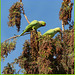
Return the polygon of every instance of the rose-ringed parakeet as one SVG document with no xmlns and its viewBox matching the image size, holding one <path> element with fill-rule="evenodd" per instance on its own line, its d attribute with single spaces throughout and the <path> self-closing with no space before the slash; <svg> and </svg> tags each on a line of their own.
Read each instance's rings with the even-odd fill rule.
<svg viewBox="0 0 75 75">
<path fill-rule="evenodd" d="M 61 29 L 62 28 L 56 27 L 58 28 L 51 29 L 44 33 L 40 39 L 39 40 L 41 40 L 43 38 L 45 38 L 43 37 L 49 35 L 50 39 L 51 38 L 58 32 L 60 32 L 62 37 Z"/>
<path fill-rule="evenodd" d="M 42 36 L 44 36 L 48 35 L 52 38 L 57 32 L 61 32 L 61 28 L 57 27 L 58 28 L 51 29 L 44 33 Z"/>
<path fill-rule="evenodd" d="M 45 26 L 47 24 L 43 21 L 41 21 L 33 20 L 25 29 L 20 35 L 20 36 L 24 35 L 25 32 L 30 32 L 30 31 L 35 29 L 36 30 L 41 27 Z"/>
</svg>

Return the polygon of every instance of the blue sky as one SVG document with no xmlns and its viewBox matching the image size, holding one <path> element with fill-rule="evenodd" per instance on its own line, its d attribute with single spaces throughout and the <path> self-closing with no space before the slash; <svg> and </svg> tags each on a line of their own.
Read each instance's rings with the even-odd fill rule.
<svg viewBox="0 0 75 75">
<path fill-rule="evenodd" d="M 28 18 L 30 22 L 34 20 L 38 20 L 38 21 L 42 20 L 46 22 L 46 26 L 44 27 L 39 28 L 38 30 L 40 30 L 42 34 L 48 30 L 52 28 L 54 28 L 58 27 L 62 28 L 61 21 L 59 19 L 59 12 L 61 5 L 61 4 L 63 0 L 22 0 L 24 5 L 24 8 L 26 15 Z M 7 22 L 9 21 L 8 18 L 9 13 L 9 9 L 13 3 L 17 2 L 19 0 L 1 0 L 1 42 L 2 42 L 7 39 L 13 36 L 14 36 L 14 34 L 18 35 L 22 33 L 22 32 L 28 24 L 24 16 L 22 15 L 21 23 L 21 27 L 20 32 L 17 32 L 15 25 L 14 27 L 10 27 L 10 28 L 8 27 Z M 23 36 L 18 39 L 17 42 L 16 48 L 15 51 L 11 52 L 11 54 L 9 54 L 7 58 L 6 58 L 4 62 L 2 60 L 1 65 L 1 71 L 2 71 L 4 67 L 4 65 L 5 67 L 8 62 L 10 63 L 13 62 L 16 57 L 17 59 L 19 55 L 20 57 L 22 50 L 23 52 L 22 48 L 25 41 L 26 40 L 30 38 L 30 37 L 29 33 L 28 35 Z M 72 20 L 74 20 L 74 8 L 73 6 L 72 15 Z M 16 67 L 17 71 L 19 69 L 18 64 Z M 69 26 L 65 26 L 66 30 L 68 27 Z M 74 3 L 74 0 L 71 1 Z"/>
</svg>

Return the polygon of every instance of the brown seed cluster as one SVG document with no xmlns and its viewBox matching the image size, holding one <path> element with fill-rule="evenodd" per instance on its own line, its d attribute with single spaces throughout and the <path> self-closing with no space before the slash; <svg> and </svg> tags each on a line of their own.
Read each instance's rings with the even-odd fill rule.
<svg viewBox="0 0 75 75">
<path fill-rule="evenodd" d="M 15 70 L 13 68 L 12 70 L 11 64 L 8 63 L 6 67 L 5 65 L 3 72 L 1 73 L 6 74 L 14 74 Z"/>
<path fill-rule="evenodd" d="M 54 39 L 50 38 L 49 37 L 49 36 L 44 37 L 42 40 L 38 41 L 37 40 L 41 37 L 39 36 L 38 38 L 38 35 L 36 31 L 31 31 L 31 36 L 30 41 L 25 41 L 25 42 L 23 46 L 23 50 L 22 55 L 18 57 L 17 62 L 21 68 L 24 68 L 26 72 L 23 73 L 26 74 L 73 74 L 74 72 L 74 55 L 72 54 L 74 51 L 74 38 L 73 40 L 74 36 L 73 37 L 74 33 L 74 29 L 70 30 L 66 30 L 63 34 L 63 39 L 61 39 L 61 35 L 57 35 Z M 53 58 L 53 56 L 56 56 L 56 58 Z"/>
<path fill-rule="evenodd" d="M 65 25 L 68 24 L 68 21 L 71 21 L 71 14 L 73 3 L 71 3 L 71 0 L 63 0 L 62 5 L 59 12 L 59 19 L 63 21 Z M 70 4 L 70 8 L 69 6 Z"/>
<path fill-rule="evenodd" d="M 7 41 L 2 43 L 1 44 L 1 58 L 4 58 L 8 56 L 8 52 L 9 53 L 13 50 L 14 50 L 16 45 L 16 41 L 11 41 L 13 42 Z"/>
<path fill-rule="evenodd" d="M 8 25 L 10 28 L 12 25 L 12 28 L 15 24 L 17 28 L 18 33 L 20 30 L 21 19 L 21 15 L 23 8 L 22 4 L 20 2 L 16 2 L 14 5 L 13 4 L 9 10 L 9 18 L 8 16 L 9 20 Z"/>
</svg>

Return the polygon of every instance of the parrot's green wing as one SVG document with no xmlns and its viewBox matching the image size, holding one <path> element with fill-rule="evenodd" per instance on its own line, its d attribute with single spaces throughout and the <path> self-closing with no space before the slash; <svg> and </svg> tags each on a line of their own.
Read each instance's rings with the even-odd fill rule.
<svg viewBox="0 0 75 75">
<path fill-rule="evenodd" d="M 53 29 L 51 29 L 49 30 L 43 34 L 43 36 L 50 35 L 48 36 L 53 37 L 55 34 L 55 30 Z"/>
<path fill-rule="evenodd" d="M 50 35 L 48 36 L 53 37 L 55 34 L 55 30 L 53 29 L 51 29 L 49 30 L 42 35 L 38 40 L 39 41 L 45 37 L 43 36 Z"/>
<path fill-rule="evenodd" d="M 37 22 L 39 21 L 35 20 L 31 22 L 25 29 L 20 35 L 21 36 L 26 32 L 28 32 L 34 28 L 35 28 L 35 26 L 39 23 Z"/>
<path fill-rule="evenodd" d="M 35 26 L 39 23 L 37 22 L 39 21 L 35 20 L 33 21 L 26 27 L 25 31 L 28 32 L 31 30 L 33 29 L 31 28 L 35 28 Z"/>
<path fill-rule="evenodd" d="M 61 31 L 61 30 L 58 26 L 57 28 L 51 29 L 44 33 L 40 39 L 38 41 L 42 39 L 43 38 L 45 38 L 43 37 L 49 35 L 50 38 L 52 38 L 56 33 Z"/>
</svg>

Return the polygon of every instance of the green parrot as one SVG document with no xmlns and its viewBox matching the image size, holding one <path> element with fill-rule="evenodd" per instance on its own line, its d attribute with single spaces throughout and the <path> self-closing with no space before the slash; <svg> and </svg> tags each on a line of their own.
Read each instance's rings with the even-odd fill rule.
<svg viewBox="0 0 75 75">
<path fill-rule="evenodd" d="M 61 32 L 61 28 L 57 27 L 58 28 L 51 29 L 44 33 L 43 36 L 49 35 L 51 38 L 58 32 Z"/>
<path fill-rule="evenodd" d="M 25 32 L 30 32 L 30 31 L 35 29 L 36 30 L 41 27 L 45 26 L 47 24 L 43 21 L 41 21 L 33 20 L 25 29 L 20 35 L 20 36 L 24 35 Z"/>
<path fill-rule="evenodd" d="M 60 32 L 62 34 L 61 31 L 62 31 L 61 28 L 57 27 L 58 28 L 51 29 L 44 33 L 40 39 L 39 39 L 40 41 L 43 37 L 44 39 L 44 36 L 50 35 L 48 36 L 52 38 L 57 32 Z M 62 36 L 62 35 L 61 35 L 61 36 Z"/>
</svg>

